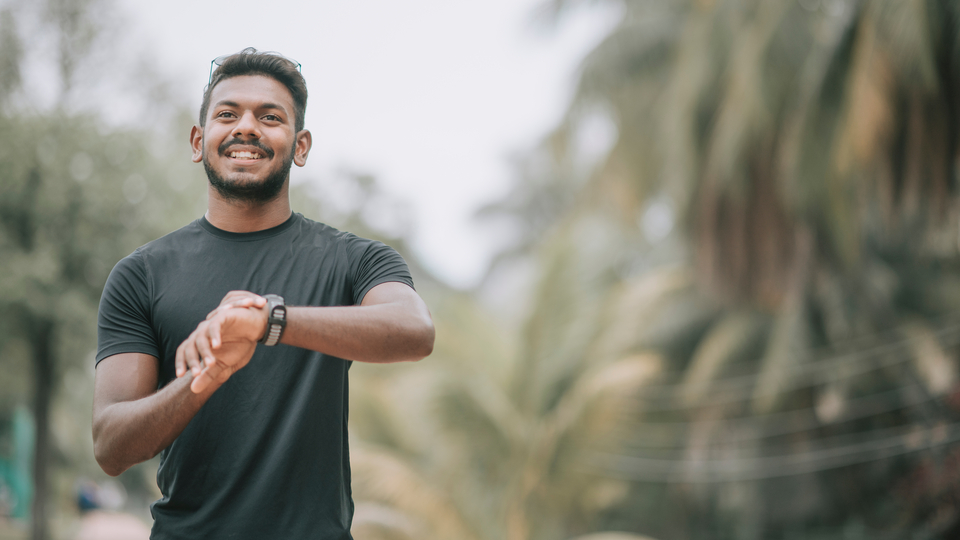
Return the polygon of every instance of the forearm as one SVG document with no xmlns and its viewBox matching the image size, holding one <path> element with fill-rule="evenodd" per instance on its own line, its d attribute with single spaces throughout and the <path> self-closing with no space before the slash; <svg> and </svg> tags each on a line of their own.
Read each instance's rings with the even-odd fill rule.
<svg viewBox="0 0 960 540">
<path fill-rule="evenodd" d="M 382 363 L 419 360 L 429 355 L 432 351 L 434 340 L 434 328 L 428 311 L 420 306 L 401 303 L 383 303 L 385 304 L 337 307 L 288 307 L 287 326 L 280 343 L 317 351 L 345 359 L 365 362 Z"/>
<path fill-rule="evenodd" d="M 93 434 L 96 459 L 105 472 L 114 477 L 136 464 L 151 459 L 175 440 L 219 385 L 214 383 L 199 395 L 190 390 L 192 375 L 188 374 L 172 381 L 160 390 L 150 395 L 134 401 L 122 401 L 105 406 L 94 413 Z"/>
</svg>

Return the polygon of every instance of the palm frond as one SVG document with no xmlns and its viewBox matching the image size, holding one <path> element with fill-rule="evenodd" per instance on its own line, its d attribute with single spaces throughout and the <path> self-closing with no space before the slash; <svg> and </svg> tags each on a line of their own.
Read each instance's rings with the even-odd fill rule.
<svg viewBox="0 0 960 540">
<path fill-rule="evenodd" d="M 570 539 L 571 540 L 655 540 L 648 536 L 622 532 L 603 532 L 601 533 L 596 533 L 578 536 Z"/>
<path fill-rule="evenodd" d="M 904 327 L 904 332 L 910 341 L 915 368 L 921 380 L 930 394 L 937 396 L 942 396 L 956 387 L 958 380 L 957 366 L 955 361 L 949 357 L 933 331 L 921 321 L 916 320 Z"/>
<path fill-rule="evenodd" d="M 684 374 L 679 391 L 680 401 L 687 406 L 696 405 L 707 392 L 712 381 L 720 375 L 726 364 L 739 358 L 755 339 L 763 326 L 761 321 L 756 315 L 742 312 L 734 312 L 721 318 L 711 328 L 699 343 Z"/>
<path fill-rule="evenodd" d="M 357 511 L 359 523 L 375 522 L 399 530 L 405 534 L 417 534 L 416 538 L 433 538 L 439 540 L 453 538 L 472 540 L 479 538 L 466 524 L 458 508 L 454 506 L 446 493 L 438 490 L 434 482 L 423 477 L 403 460 L 386 451 L 364 446 L 351 448 L 352 483 L 354 496 L 358 502 Z M 378 506 L 363 506 L 370 503 L 376 503 L 392 510 L 387 511 Z M 378 519 L 378 515 L 392 518 L 388 520 Z"/>
</svg>

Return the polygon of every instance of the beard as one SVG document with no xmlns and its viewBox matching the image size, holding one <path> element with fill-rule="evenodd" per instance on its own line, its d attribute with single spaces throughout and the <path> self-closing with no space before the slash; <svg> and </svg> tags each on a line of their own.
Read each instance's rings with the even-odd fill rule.
<svg viewBox="0 0 960 540">
<path fill-rule="evenodd" d="M 228 200 L 239 202 L 264 203 L 275 199 L 280 193 L 289 175 L 292 165 L 296 145 L 296 141 L 288 155 L 283 158 L 282 162 L 261 181 L 244 182 L 228 180 L 222 176 L 212 167 L 206 154 L 204 155 L 202 160 L 210 185 L 214 187 L 221 196 Z M 218 152 L 221 156 L 225 155 L 229 147 L 236 144 L 243 144 L 249 146 L 255 146 L 262 150 L 268 158 L 274 157 L 274 152 L 257 141 L 242 141 L 238 139 L 233 139 L 220 145 Z"/>
</svg>

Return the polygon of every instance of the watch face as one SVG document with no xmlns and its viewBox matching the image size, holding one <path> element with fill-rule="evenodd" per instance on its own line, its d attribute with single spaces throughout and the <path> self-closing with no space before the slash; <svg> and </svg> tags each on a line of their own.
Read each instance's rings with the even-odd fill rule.
<svg viewBox="0 0 960 540">
<path fill-rule="evenodd" d="M 268 301 L 269 311 L 268 311 L 270 319 L 284 319 L 285 307 L 283 298 L 277 295 L 272 294 L 268 294 L 263 297 Z"/>
<path fill-rule="evenodd" d="M 268 323 L 282 325 L 285 323 L 286 308 L 281 298 L 275 297 L 280 301 L 277 301 L 271 298 L 271 306 L 269 319 Z"/>
</svg>

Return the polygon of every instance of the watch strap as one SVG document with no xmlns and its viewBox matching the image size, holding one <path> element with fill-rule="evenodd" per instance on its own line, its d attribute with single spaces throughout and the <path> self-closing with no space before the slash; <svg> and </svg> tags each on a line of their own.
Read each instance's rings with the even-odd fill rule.
<svg viewBox="0 0 960 540">
<path fill-rule="evenodd" d="M 268 316 L 266 332 L 259 342 L 267 346 L 274 346 L 279 342 L 285 329 L 287 316 L 286 308 L 284 300 L 280 295 L 268 294 L 263 296 L 267 301 Z"/>
</svg>

